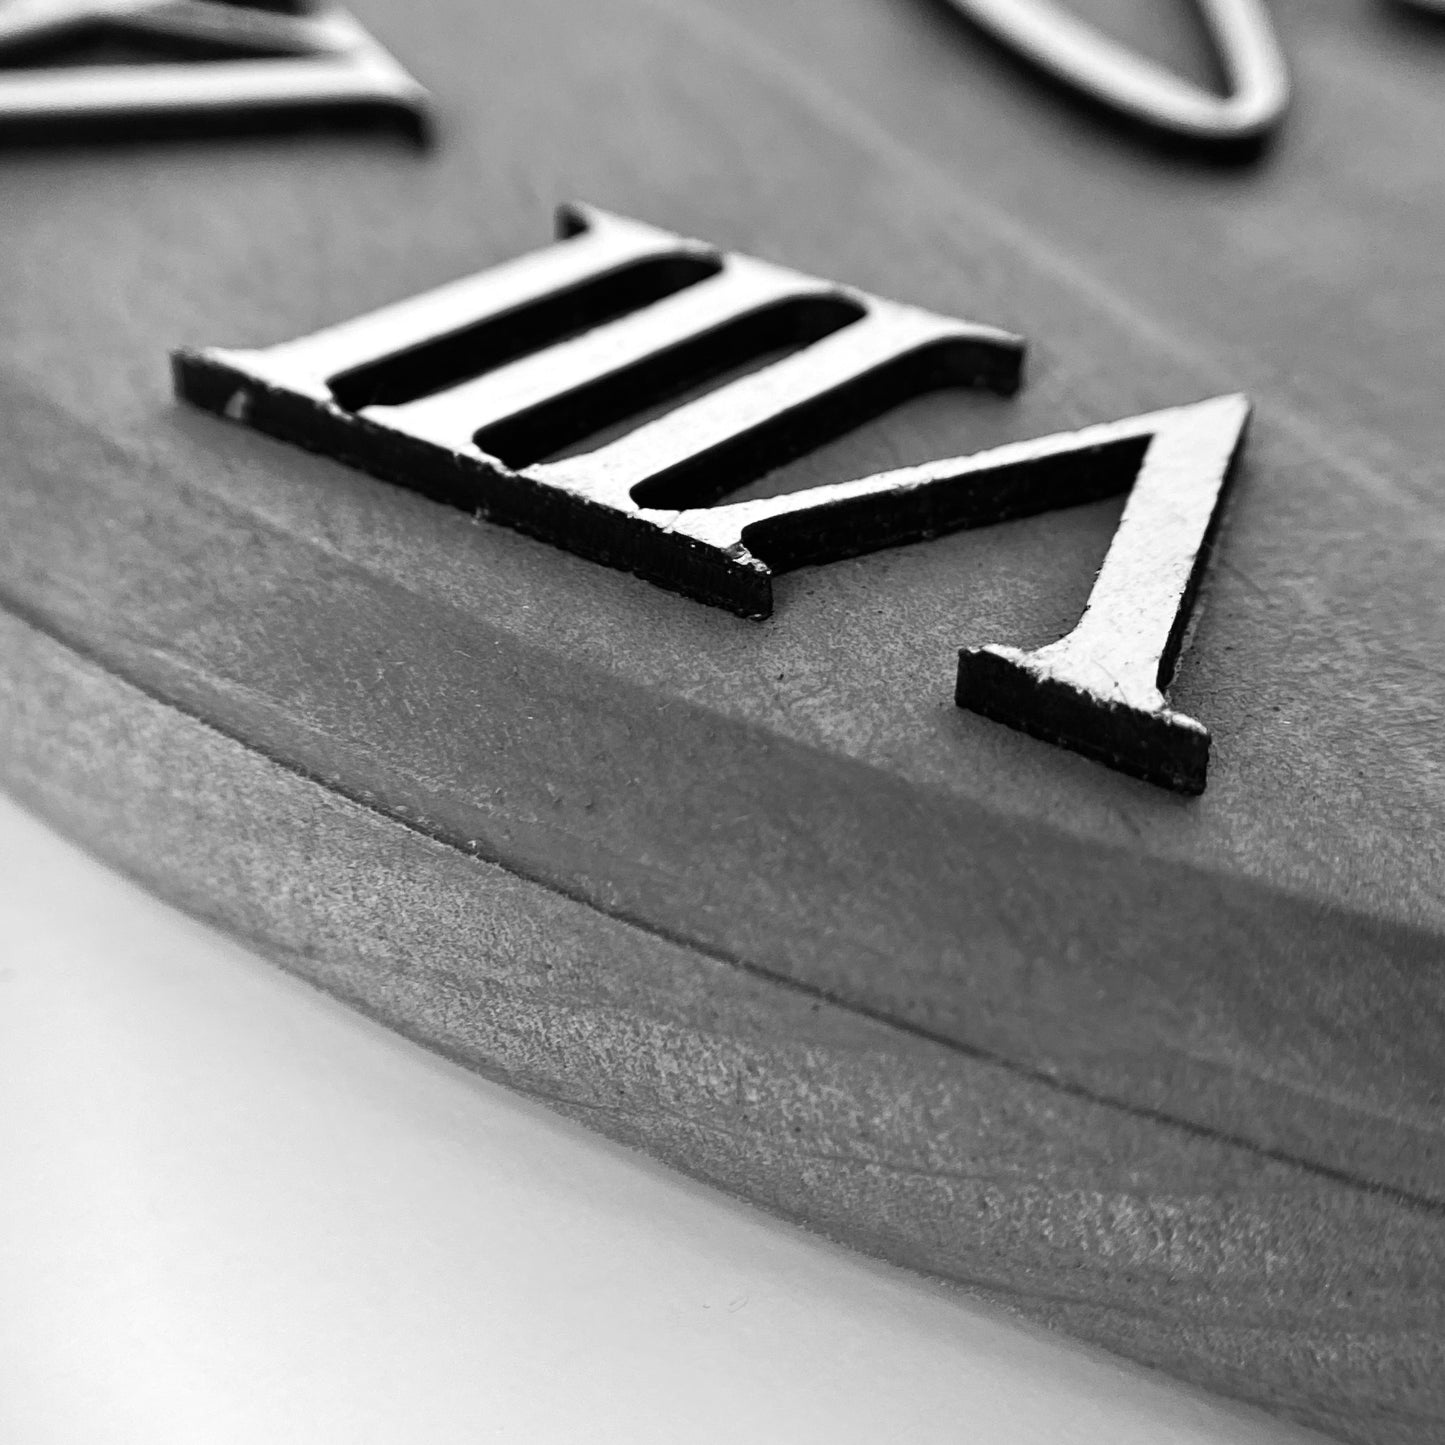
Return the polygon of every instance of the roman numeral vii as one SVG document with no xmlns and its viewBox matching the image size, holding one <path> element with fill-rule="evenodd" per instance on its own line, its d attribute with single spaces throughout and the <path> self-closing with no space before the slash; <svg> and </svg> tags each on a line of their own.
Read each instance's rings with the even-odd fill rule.
<svg viewBox="0 0 1445 1445">
<path fill-rule="evenodd" d="M 1129 491 L 1131 496 L 1080 623 L 1064 640 L 1029 654 L 996 645 L 962 654 L 956 692 L 958 704 L 1177 790 L 1203 788 L 1210 738 L 1202 725 L 1169 709 L 1165 698 L 1217 510 L 1249 413 L 1243 397 L 1226 397 L 975 454 L 760 500 L 724 502 L 726 494 L 908 398 L 939 387 L 980 385 L 1008 394 L 1020 383 L 1023 341 L 994 327 L 937 316 L 588 208 L 563 209 L 558 243 L 507 264 L 306 337 L 259 350 L 182 350 L 173 357 L 178 392 L 193 403 L 682 593 L 754 618 L 769 616 L 776 572 Z M 586 450 L 570 450 L 606 429 L 608 438 Z"/>
</svg>

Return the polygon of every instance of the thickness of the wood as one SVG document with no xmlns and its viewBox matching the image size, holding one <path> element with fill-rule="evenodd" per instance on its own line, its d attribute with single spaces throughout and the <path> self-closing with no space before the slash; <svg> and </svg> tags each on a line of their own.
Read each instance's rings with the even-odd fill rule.
<svg viewBox="0 0 1445 1445">
<path fill-rule="evenodd" d="M 105 442 L 31 393 L 8 394 L 12 445 L 25 462 L 0 498 L 3 599 L 114 668 L 269 753 L 594 906 L 862 1010 L 1129 1107 L 1162 1114 L 1436 1203 L 1445 1200 L 1445 1118 L 1440 1109 L 1441 938 L 1397 905 L 1403 837 L 1381 858 L 1351 835 L 1349 861 L 1380 885 L 1353 906 L 1331 856 L 1294 881 L 1283 835 L 1336 805 L 1319 791 L 1292 794 L 1288 816 L 1268 813 L 1239 777 L 1265 757 L 1307 779 L 1320 764 L 1288 730 L 1267 729 L 1217 760 L 1214 790 L 1195 807 L 978 720 L 960 718 L 952 703 L 952 645 L 979 568 L 1001 564 L 1008 582 L 1060 573 L 1049 551 L 1079 549 L 1086 513 L 1038 519 L 1022 555 L 997 528 L 826 571 L 765 626 L 732 619 L 235 428 L 156 405 L 148 437 Z M 1402 814 L 1421 870 L 1439 845 Z M 1207 671 L 1229 670 L 1232 654 L 1220 647 Z"/>
<path fill-rule="evenodd" d="M 1367 1445 L 1433 1445 L 1445 1422 L 1445 1213 L 1058 1089 L 1011 1068 L 908 1033 L 617 920 L 382 815 L 161 703 L 9 614 L 0 616 L 0 718 L 4 785 L 59 826 L 170 899 L 253 942 L 285 966 L 426 1044 L 715 1184 L 846 1242 L 987 1294 L 1030 1316 L 1172 1373 Z"/>
</svg>

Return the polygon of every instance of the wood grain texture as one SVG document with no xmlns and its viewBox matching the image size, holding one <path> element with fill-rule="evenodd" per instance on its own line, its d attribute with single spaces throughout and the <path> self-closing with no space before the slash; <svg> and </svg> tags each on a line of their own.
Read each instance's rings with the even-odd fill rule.
<svg viewBox="0 0 1445 1445">
<path fill-rule="evenodd" d="M 0 589 L 6 785 L 99 852 L 401 1028 L 721 1185 L 871 1250 L 971 1285 L 1119 1351 L 1370 1445 L 1423 1445 L 1445 1433 L 1445 1061 L 1445 839 L 1441 342 L 1445 36 L 1354 0 L 1276 4 L 1300 97 L 1282 141 L 1253 169 L 1211 170 L 1162 156 L 1024 81 L 931 1 L 836 0 L 827 18 L 757 0 L 543 0 L 513 9 L 355 5 L 360 20 L 441 102 L 441 143 L 428 155 L 355 134 L 0 152 Z M 1108 502 L 788 575 L 766 624 L 730 617 L 173 404 L 165 364 L 174 345 L 259 345 L 304 333 L 540 245 L 553 204 L 570 196 L 887 296 L 1026 334 L 1032 371 L 1014 400 L 951 394 L 914 405 L 786 470 L 790 484 L 843 478 L 1244 389 L 1257 416 L 1171 698 L 1215 733 L 1209 792 L 1179 799 L 964 712 L 951 699 L 959 646 L 1045 643 L 1073 625 L 1119 512 Z M 1080 9 L 1118 24 L 1140 7 L 1096 0 Z"/>
</svg>

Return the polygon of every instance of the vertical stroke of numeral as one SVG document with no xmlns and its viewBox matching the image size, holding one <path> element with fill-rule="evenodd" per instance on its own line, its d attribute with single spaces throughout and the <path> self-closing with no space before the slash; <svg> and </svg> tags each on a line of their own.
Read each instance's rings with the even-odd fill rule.
<svg viewBox="0 0 1445 1445">
<path fill-rule="evenodd" d="M 1290 77 L 1263 0 L 1198 0 L 1201 15 L 1218 52 L 1230 93 L 1216 96 L 1134 52 L 1075 17 L 1056 0 L 950 0 L 957 10 L 1027 61 L 1092 100 L 1156 130 L 1198 142 L 1230 144 L 1258 142 L 1277 126 L 1289 103 Z"/>
<path fill-rule="evenodd" d="M 1201 725 L 1168 710 L 1162 691 L 1175 664 L 1208 539 L 1248 414 L 1244 398 L 1226 397 L 1048 438 L 775 497 L 726 503 L 725 494 L 918 392 L 946 385 L 984 385 L 1007 394 L 1018 384 L 1024 345 L 1011 333 L 906 307 L 589 208 L 564 208 L 561 242 L 493 269 L 312 335 L 259 350 L 178 350 L 173 359 L 178 392 L 193 403 L 746 617 L 770 615 L 773 576 L 787 570 L 1130 491 L 1130 499 L 1081 623 L 1062 643 L 1029 655 L 994 646 L 962 655 L 957 696 L 960 704 L 1184 792 L 1202 788 L 1210 740 Z M 660 404 L 664 409 L 587 451 L 557 454 Z"/>
<path fill-rule="evenodd" d="M 309 112 L 362 115 L 386 114 L 422 138 L 428 118 L 428 95 L 345 10 L 302 3 L 235 4 L 212 0 L 11 0 L 0 8 L 0 56 L 19 61 L 78 40 L 115 37 L 153 45 L 175 58 L 154 64 L 102 64 L 4 69 L 0 74 L 0 137 L 143 132 L 165 128 L 208 129 L 265 122 Z"/>
</svg>

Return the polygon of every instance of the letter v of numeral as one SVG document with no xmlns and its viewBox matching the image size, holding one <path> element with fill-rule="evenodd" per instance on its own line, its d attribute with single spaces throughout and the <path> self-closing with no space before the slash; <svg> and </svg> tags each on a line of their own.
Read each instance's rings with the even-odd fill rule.
<svg viewBox="0 0 1445 1445">
<path fill-rule="evenodd" d="M 1241 446 L 1250 409 L 1243 395 L 1225 395 L 1190 405 L 792 494 L 683 512 L 671 523 L 673 530 L 734 559 L 772 569 L 824 562 L 897 542 L 1029 515 L 1129 491 L 1128 501 L 1079 623 L 1064 639 L 1031 653 L 995 645 L 961 651 L 955 697 L 957 704 L 1166 787 L 1193 794 L 1205 787 L 1211 736 L 1202 724 L 1169 708 L 1163 693 L 1175 669 L 1224 491 Z"/>
<path fill-rule="evenodd" d="M 261 350 L 181 350 L 173 357 L 178 392 L 194 403 L 743 616 L 769 616 L 775 573 L 1134 489 L 1083 621 L 1064 642 L 1034 655 L 991 649 L 965 655 L 957 696 L 962 704 L 1177 789 L 1202 788 L 1209 737 L 1202 727 L 1167 710 L 1160 692 L 1177 654 L 1203 551 L 1248 409 L 1232 397 L 961 458 L 766 499 L 722 504 L 723 495 L 910 397 L 939 386 L 983 384 L 1006 394 L 1018 386 L 1024 344 L 1008 332 L 907 307 L 588 208 L 564 208 L 559 243 L 470 278 L 309 336 Z M 579 455 L 556 455 L 596 432 L 675 398 L 674 406 Z M 690 398 L 678 395 L 781 350 L 788 353 Z"/>
</svg>

